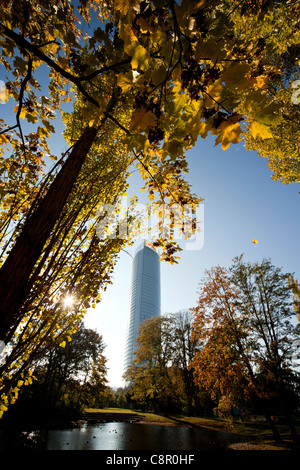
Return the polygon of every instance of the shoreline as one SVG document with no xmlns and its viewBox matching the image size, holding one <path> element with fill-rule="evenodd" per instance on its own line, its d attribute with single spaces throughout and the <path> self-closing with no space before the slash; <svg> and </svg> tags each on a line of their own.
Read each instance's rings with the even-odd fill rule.
<svg viewBox="0 0 300 470">
<path fill-rule="evenodd" d="M 228 446 L 228 450 L 239 451 L 288 451 L 293 449 L 280 445 L 271 444 L 267 443 L 263 444 L 255 443 L 251 441 L 246 442 L 241 440 L 241 442 L 229 443 Z M 217 427 L 201 425 L 193 425 L 185 422 L 181 423 L 165 423 L 157 421 L 151 421 L 141 420 L 136 424 L 143 424 L 174 427 L 192 427 L 208 429 L 221 432 L 226 432 L 234 434 L 234 432 L 226 430 L 221 429 Z"/>
<path fill-rule="evenodd" d="M 174 427 L 182 427 L 186 425 L 183 425 L 175 423 L 171 423 L 155 421 L 139 420 L 136 424 L 157 425 L 159 426 Z M 190 426 L 185 426 L 188 427 Z"/>
</svg>

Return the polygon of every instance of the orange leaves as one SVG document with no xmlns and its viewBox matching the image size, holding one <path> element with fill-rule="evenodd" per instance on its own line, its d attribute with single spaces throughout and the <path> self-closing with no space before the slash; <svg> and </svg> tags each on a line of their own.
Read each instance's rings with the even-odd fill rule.
<svg viewBox="0 0 300 470">
<path fill-rule="evenodd" d="M 224 408 L 223 397 L 230 398 L 232 405 L 236 399 L 234 386 L 239 389 L 241 381 L 244 375 L 244 366 L 240 360 L 240 352 L 238 346 L 238 342 L 241 338 L 239 317 L 236 309 L 237 291 L 231 283 L 229 270 L 217 266 L 206 272 L 205 276 L 200 286 L 198 305 L 194 310 L 193 339 L 198 341 L 202 348 L 196 355 L 193 361 L 193 366 L 199 386 L 206 388 L 210 393 L 212 399 L 217 401 L 220 406 L 220 410 Z"/>
<path fill-rule="evenodd" d="M 229 147 L 231 143 L 238 143 L 240 140 L 241 128 L 239 122 L 241 119 L 241 115 L 235 114 L 222 122 L 220 126 L 215 130 L 210 131 L 213 135 L 217 134 L 218 136 L 215 142 L 215 145 L 221 144 L 223 150 L 225 150 Z"/>
<path fill-rule="evenodd" d="M 0 156 L 3 153 L 5 153 L 6 147 L 7 146 L 9 145 L 10 141 L 10 137 L 9 137 L 4 133 L 0 135 Z"/>
<path fill-rule="evenodd" d="M 295 285 L 289 274 L 284 274 L 267 260 L 260 263 L 245 263 L 241 256 L 234 259 L 234 264 L 226 269 L 218 266 L 206 271 L 205 276 L 200 286 L 198 304 L 194 310 L 194 337 L 200 347 L 192 364 L 198 385 L 205 388 L 216 403 L 218 412 L 230 416 L 230 406 L 248 405 L 250 399 L 273 398 L 278 399 L 280 387 L 285 387 L 278 372 L 285 360 L 284 344 L 287 334 L 297 335 L 290 320 L 293 316 L 290 307 L 292 302 L 289 290 Z M 289 302 L 289 307 L 285 308 L 285 302 Z M 254 239 L 252 243 L 256 244 L 258 240 Z M 266 335 L 266 331 L 273 332 Z"/>
</svg>

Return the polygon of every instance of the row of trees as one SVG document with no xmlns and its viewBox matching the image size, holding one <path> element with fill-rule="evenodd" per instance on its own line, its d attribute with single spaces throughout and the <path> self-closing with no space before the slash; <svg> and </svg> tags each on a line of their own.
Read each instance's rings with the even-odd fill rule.
<svg viewBox="0 0 300 470">
<path fill-rule="evenodd" d="M 300 331 L 296 317 L 300 310 L 298 285 L 290 274 L 286 274 L 265 259 L 260 263 L 245 262 L 242 256 L 234 259 L 231 268 L 215 267 L 207 271 L 200 285 L 197 306 L 189 311 L 164 316 L 146 321 L 142 327 L 138 340 L 139 346 L 134 360 L 125 377 L 130 383 L 129 393 L 137 403 L 167 411 L 178 409 L 203 413 L 213 407 L 216 414 L 231 419 L 234 408 L 240 409 L 242 416 L 252 412 L 264 414 L 273 432 L 275 440 L 279 443 L 280 439 L 273 417 L 283 415 L 290 428 L 293 439 L 297 440 L 292 414 L 299 413 L 300 397 L 300 378 L 294 359 Z"/>
<path fill-rule="evenodd" d="M 140 334 L 137 339 L 138 345 L 136 356 L 124 377 L 126 381 L 131 384 L 129 390 L 130 400 L 138 406 L 165 413 L 183 410 L 191 414 L 201 412 L 202 403 L 199 397 L 198 388 L 194 381 L 193 371 L 189 367 L 197 349 L 197 343 L 192 338 L 192 313 L 188 311 L 182 311 L 177 314 L 157 317 L 145 321 L 141 327 Z"/>
<path fill-rule="evenodd" d="M 97 408 L 112 405 L 115 401 L 115 396 L 111 388 L 107 384 L 107 377 L 106 359 L 104 353 L 105 345 L 101 336 L 93 330 L 85 328 L 81 322 L 71 341 L 62 346 L 47 342 L 43 346 L 40 353 L 32 364 L 33 373 L 22 388 L 18 399 L 14 405 L 9 408 L 3 419 L 9 422 L 14 421 L 27 423 L 54 424 L 78 419 L 84 407 L 90 407 Z M 22 384 L 18 384 L 20 389 Z"/>
<path fill-rule="evenodd" d="M 242 135 L 249 136 L 249 144 L 270 160 L 277 177 L 283 182 L 299 181 L 299 146 L 293 130 L 299 123 L 298 104 L 293 86 L 298 74 L 299 4 L 293 0 L 216 0 L 212 1 L 138 0 L 99 0 L 72 2 L 61 0 L 15 0 L 2 2 L 0 14 L 0 55 L 5 91 L 1 90 L 2 109 L 5 113 L 0 120 L 0 339 L 6 346 L 6 361 L 0 365 L 0 407 L 14 401 L 20 384 L 30 380 L 33 363 L 45 341 L 51 340 L 58 345 L 69 341 L 90 305 L 96 302 L 99 291 L 107 286 L 120 251 L 130 242 L 130 238 L 98 239 L 96 228 L 106 214 L 97 213 L 97 206 L 105 204 L 117 205 L 125 193 L 130 172 L 138 169 L 148 191 L 150 204 L 156 204 L 159 216 L 157 244 L 162 250 L 162 259 L 177 263 L 178 244 L 172 238 L 164 239 L 164 212 L 160 210 L 163 203 L 177 204 L 181 211 L 188 203 L 194 209 L 202 198 L 193 193 L 186 179 L 188 168 L 186 153 L 197 141 L 211 133 L 224 150 L 241 139 Z M 53 152 L 50 144 L 62 128 L 66 146 Z M 76 300 L 72 308 L 65 308 L 65 295 L 73 295 Z M 264 141 L 277 142 L 264 148 Z"/>
</svg>

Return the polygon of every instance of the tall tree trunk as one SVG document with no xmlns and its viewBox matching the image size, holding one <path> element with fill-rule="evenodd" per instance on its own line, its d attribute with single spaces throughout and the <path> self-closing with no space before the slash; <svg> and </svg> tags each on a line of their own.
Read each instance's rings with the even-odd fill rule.
<svg viewBox="0 0 300 470">
<path fill-rule="evenodd" d="M 293 443 L 299 446 L 300 440 L 298 435 L 296 429 L 293 418 L 291 410 L 289 408 L 287 403 L 284 403 L 284 412 L 288 427 L 289 427 L 292 440 L 293 440 Z"/>
<path fill-rule="evenodd" d="M 21 232 L 0 271 L 0 340 L 7 341 L 22 317 L 21 307 L 32 286 L 30 278 L 36 264 L 41 255 L 44 246 L 73 188 L 79 173 L 90 149 L 95 140 L 99 128 L 93 127 L 87 127 L 74 146 L 66 162 L 52 183 L 47 192 L 36 209 L 27 219 Z"/>
<path fill-rule="evenodd" d="M 266 408 L 265 409 L 265 416 L 268 423 L 270 427 L 273 434 L 274 440 L 276 444 L 278 444 L 282 442 L 282 440 L 277 428 L 271 415 L 270 414 L 269 410 Z"/>
</svg>

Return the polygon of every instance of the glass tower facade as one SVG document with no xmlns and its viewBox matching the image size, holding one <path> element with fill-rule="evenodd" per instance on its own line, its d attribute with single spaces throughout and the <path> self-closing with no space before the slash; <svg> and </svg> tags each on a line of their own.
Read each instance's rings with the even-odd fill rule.
<svg viewBox="0 0 300 470">
<path fill-rule="evenodd" d="M 128 369 L 133 359 L 136 346 L 136 339 L 138 335 L 138 330 L 141 323 L 145 320 L 160 315 L 161 311 L 160 302 L 161 304 L 160 281 L 160 268 L 159 255 L 157 249 L 150 243 L 146 241 L 137 248 L 134 256 L 131 283 L 131 288 L 129 314 L 127 329 L 125 349 L 124 372 Z"/>
</svg>

